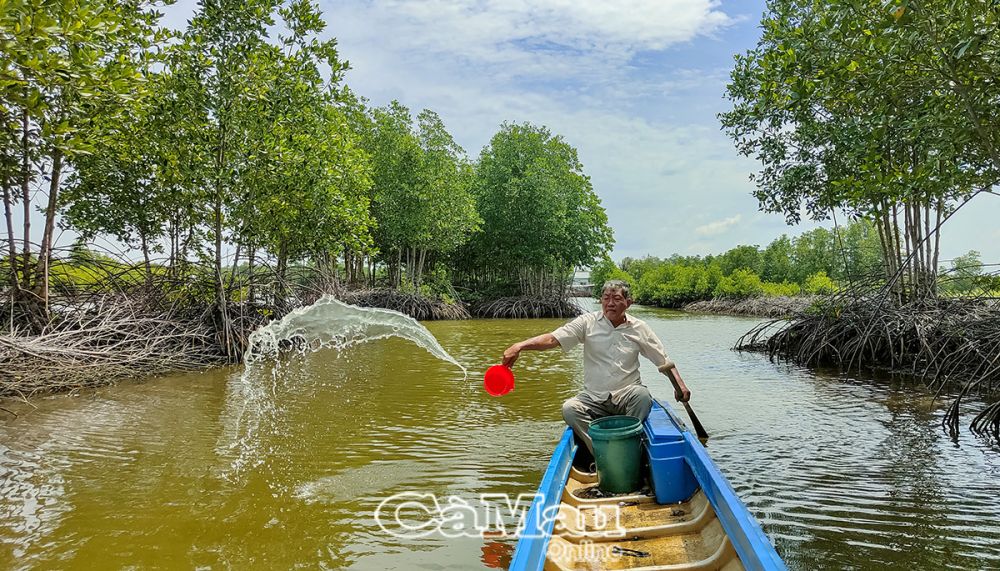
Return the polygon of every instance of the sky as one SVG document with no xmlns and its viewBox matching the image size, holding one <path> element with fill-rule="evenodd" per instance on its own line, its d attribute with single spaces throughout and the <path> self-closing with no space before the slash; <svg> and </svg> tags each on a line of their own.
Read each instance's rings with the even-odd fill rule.
<svg viewBox="0 0 1000 571">
<path fill-rule="evenodd" d="M 817 226 L 812 222 L 787 227 L 782 215 L 759 212 L 749 175 L 760 165 L 739 155 L 719 124 L 717 114 L 731 107 L 724 94 L 734 55 L 755 46 L 764 5 L 762 0 L 411 0 L 318 0 L 327 25 L 325 35 L 337 38 L 340 55 L 352 65 L 344 82 L 379 107 L 396 98 L 415 113 L 426 107 L 437 112 L 460 145 L 475 159 L 503 121 L 543 124 L 574 146 L 606 210 L 616 238 L 612 258 L 720 253 L 738 244 L 764 245 L 784 233 L 795 235 Z M 1000 197 L 985 194 L 953 217 L 942 231 L 942 260 L 976 249 L 986 261 L 1000 261 Z M 194 0 L 182 0 L 164 10 L 164 24 L 181 29 L 197 8 Z"/>
</svg>

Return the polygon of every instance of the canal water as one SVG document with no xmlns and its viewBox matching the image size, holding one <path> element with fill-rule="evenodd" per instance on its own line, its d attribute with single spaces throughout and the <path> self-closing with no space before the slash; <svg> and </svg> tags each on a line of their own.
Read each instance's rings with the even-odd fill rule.
<svg viewBox="0 0 1000 571">
<path fill-rule="evenodd" d="M 482 390 L 481 376 L 510 343 L 557 327 L 563 320 L 477 320 L 425 323 L 440 343 L 470 374 L 404 339 L 392 338 L 284 359 L 278 368 L 265 363 L 247 380 L 241 367 L 164 378 L 1 405 L 20 416 L 0 412 L 0 569 L 506 569 L 514 541 L 503 536 L 407 534 L 374 515 L 387 498 L 426 493 L 476 504 L 482 494 L 520 495 L 534 492 L 561 430 L 560 403 L 577 391 L 583 374 L 579 352 L 524 353 L 515 370 L 518 385 L 510 395 L 493 399 Z M 658 332 L 693 392 L 692 405 L 711 435 L 708 450 L 793 569 L 1000 569 L 1000 452 L 966 434 L 953 443 L 939 428 L 944 406 L 926 392 L 898 380 L 843 377 L 770 362 L 757 355 L 735 353 L 729 348 L 756 320 L 692 314 L 636 307 L 631 311 Z M 667 403 L 673 391 L 646 361 L 641 372 L 654 395 Z M 256 403 L 246 397 L 248 382 L 257 392 Z M 422 515 L 402 510 L 403 519 Z"/>
</svg>

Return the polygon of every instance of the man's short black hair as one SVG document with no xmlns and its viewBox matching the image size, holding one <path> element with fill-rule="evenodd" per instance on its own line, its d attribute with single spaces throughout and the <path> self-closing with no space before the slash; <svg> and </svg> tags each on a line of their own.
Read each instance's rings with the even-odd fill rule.
<svg viewBox="0 0 1000 571">
<path fill-rule="evenodd" d="M 631 299 L 630 290 L 630 285 L 625 280 L 608 280 L 603 284 L 602 291 L 602 295 L 609 290 L 620 290 L 624 298 L 627 300 Z"/>
</svg>

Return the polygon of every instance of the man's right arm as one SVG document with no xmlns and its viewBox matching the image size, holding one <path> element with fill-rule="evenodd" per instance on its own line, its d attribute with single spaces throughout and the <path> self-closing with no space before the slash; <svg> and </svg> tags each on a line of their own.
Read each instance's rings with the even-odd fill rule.
<svg viewBox="0 0 1000 571">
<path fill-rule="evenodd" d="M 567 323 L 550 333 L 546 333 L 514 344 L 504 352 L 502 363 L 510 368 L 516 361 L 522 350 L 545 350 L 560 347 L 565 351 L 567 351 L 584 340 L 588 319 L 593 317 L 589 314 L 584 314 Z"/>
<path fill-rule="evenodd" d="M 551 333 L 546 333 L 514 344 L 505 350 L 503 357 L 502 364 L 508 367 L 513 366 L 522 350 L 545 350 L 558 347 L 559 343 L 555 336 Z"/>
</svg>

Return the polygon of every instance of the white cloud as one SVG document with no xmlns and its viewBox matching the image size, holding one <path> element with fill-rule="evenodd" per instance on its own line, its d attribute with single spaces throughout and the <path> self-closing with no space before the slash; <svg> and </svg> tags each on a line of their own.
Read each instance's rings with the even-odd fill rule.
<svg viewBox="0 0 1000 571">
<path fill-rule="evenodd" d="M 694 229 L 695 233 L 702 236 L 712 236 L 722 234 L 740 222 L 742 215 L 737 215 L 725 219 L 714 221 L 704 225 L 699 226 Z"/>
<path fill-rule="evenodd" d="M 485 66 L 493 77 L 532 77 L 545 79 L 589 76 L 597 79 L 621 68 L 637 51 L 658 50 L 705 35 L 710 35 L 734 22 L 719 8 L 717 0 L 621 0 L 614 2 L 599 0 L 484 0 L 479 1 L 437 0 L 418 2 L 397 0 L 355 3 L 327 2 L 322 5 L 335 34 L 347 43 L 360 40 L 378 49 L 391 51 L 404 61 L 422 61 L 430 55 L 441 65 Z"/>
<path fill-rule="evenodd" d="M 330 33 L 338 38 L 341 54 L 353 64 L 345 81 L 378 106 L 396 98 L 413 109 L 430 108 L 438 111 L 457 140 L 475 158 L 502 121 L 527 121 L 548 126 L 579 150 L 580 159 L 605 207 L 616 236 L 615 256 L 664 255 L 686 249 L 697 215 L 707 210 L 703 201 L 712 197 L 730 212 L 755 208 L 747 178 L 752 166 L 736 154 L 708 111 L 709 125 L 695 123 L 682 100 L 697 90 L 721 93 L 726 71 L 717 65 L 704 69 L 689 61 L 639 68 L 621 63 L 635 51 L 685 41 L 717 29 L 729 20 L 708 1 L 650 2 L 647 16 L 630 31 L 627 10 L 615 18 L 600 19 L 586 4 L 576 16 L 564 3 L 508 4 L 499 24 L 478 37 L 460 31 L 445 35 L 441 29 L 454 29 L 461 16 L 472 9 L 447 2 L 405 7 L 411 17 L 385 13 L 387 4 L 324 4 Z M 521 34 L 569 43 L 591 35 L 605 38 L 588 40 L 594 44 L 611 47 L 561 54 L 503 40 Z M 676 123 L 647 115 L 646 99 L 684 118 Z M 520 77 L 531 64 L 554 72 L 542 80 Z M 493 64 L 506 57 L 510 62 L 522 57 L 526 64 L 508 72 Z M 679 9 L 671 21 L 657 15 L 668 9 L 698 5 L 700 10 Z M 528 15 L 548 11 L 557 15 L 545 21 L 530 22 Z M 485 46 L 496 46 L 505 53 L 482 56 Z M 417 23 L 425 23 L 427 29 L 417 31 Z M 672 221 L 668 228 L 662 224 L 667 216 Z M 733 199 L 744 203 L 733 208 Z"/>
</svg>

